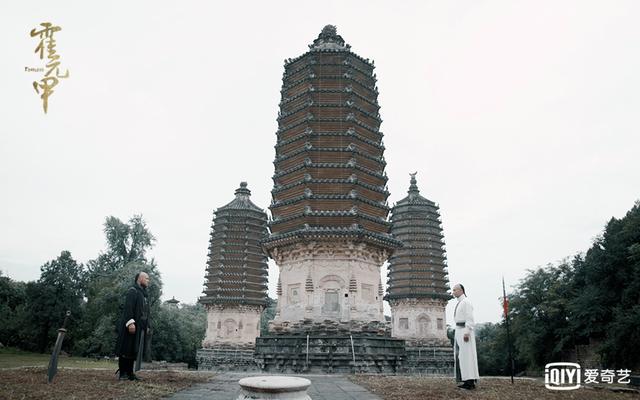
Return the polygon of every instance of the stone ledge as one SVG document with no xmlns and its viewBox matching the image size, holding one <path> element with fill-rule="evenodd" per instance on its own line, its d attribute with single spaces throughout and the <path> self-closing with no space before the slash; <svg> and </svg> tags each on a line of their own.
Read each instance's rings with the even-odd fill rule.
<svg viewBox="0 0 640 400">
<path fill-rule="evenodd" d="M 283 322 L 271 321 L 269 324 L 269 333 L 272 335 L 281 335 L 294 336 L 299 335 L 304 336 L 308 335 L 321 336 L 338 336 L 354 334 L 365 336 L 391 337 L 391 329 L 389 323 L 378 321 L 363 322 L 357 321 L 341 322 L 333 320 L 325 320 L 321 322 L 309 319 L 305 319 L 298 322 L 281 321 Z"/>
</svg>

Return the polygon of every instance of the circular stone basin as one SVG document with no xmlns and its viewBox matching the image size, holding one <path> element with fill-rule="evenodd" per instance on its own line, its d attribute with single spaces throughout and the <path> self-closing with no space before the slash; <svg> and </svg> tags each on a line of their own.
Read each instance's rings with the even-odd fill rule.
<svg viewBox="0 0 640 400">
<path fill-rule="evenodd" d="M 311 384 L 309 380 L 304 378 L 283 376 L 258 376 L 244 378 L 239 381 L 242 391 L 237 400 L 254 399 L 276 399 L 299 400 L 311 400 L 306 391 Z"/>
</svg>

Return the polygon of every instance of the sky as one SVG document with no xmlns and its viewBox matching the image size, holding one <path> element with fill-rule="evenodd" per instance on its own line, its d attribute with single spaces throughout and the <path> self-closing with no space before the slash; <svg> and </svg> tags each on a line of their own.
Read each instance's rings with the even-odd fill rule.
<svg viewBox="0 0 640 400">
<path fill-rule="evenodd" d="M 284 59 L 302 55 L 324 26 L 332 23 L 357 55 L 375 60 L 391 204 L 406 196 L 410 172 L 416 172 L 421 194 L 440 204 L 451 283 L 463 282 L 475 308 L 477 322 L 498 322 L 501 317 L 502 276 L 509 290 L 532 269 L 587 250 L 611 217 L 621 218 L 640 197 L 640 119 L 640 52 L 640 1 L 338 1 L 308 2 L 116 1 L 34 1 L 0 3 L 0 271 L 15 280 L 37 280 L 41 265 L 68 249 L 76 260 L 86 263 L 106 248 L 102 225 L 107 215 L 126 220 L 141 213 L 157 240 L 150 254 L 157 262 L 163 281 L 163 297 L 193 304 L 201 294 L 213 211 L 232 200 L 240 181 L 247 181 L 255 204 L 268 209 Z M 34 51 L 38 43 L 28 33 L 45 20 L 63 28 L 55 34 L 62 67 L 71 74 L 56 87 L 46 115 L 31 83 L 43 73 L 25 72 L 25 67 L 42 66 Z M 275 297 L 277 269 L 270 263 L 270 296 Z M 453 300 L 447 308 L 448 323 L 452 322 Z"/>
</svg>

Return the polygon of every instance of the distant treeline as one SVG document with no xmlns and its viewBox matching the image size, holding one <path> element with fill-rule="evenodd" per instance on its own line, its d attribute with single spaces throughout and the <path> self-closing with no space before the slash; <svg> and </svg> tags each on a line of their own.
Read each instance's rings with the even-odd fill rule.
<svg viewBox="0 0 640 400">
<path fill-rule="evenodd" d="M 577 348 L 588 349 L 596 354 L 596 363 L 605 368 L 636 369 L 640 367 L 640 202 L 636 202 L 635 206 L 621 219 L 612 218 L 607 224 L 603 233 L 586 252 L 557 264 L 531 270 L 508 297 L 510 306 L 509 312 L 514 349 L 516 372 L 527 371 L 541 373 L 546 363 L 557 361 L 566 361 Z M 509 367 L 505 326 L 503 322 L 498 324 L 487 324 L 478 332 L 477 341 L 480 372 L 485 375 L 509 375 Z"/>
<path fill-rule="evenodd" d="M 195 351 L 200 347 L 205 334 L 206 316 L 204 308 L 199 305 L 172 306 L 161 302 L 162 280 L 155 261 L 147 259 L 146 253 L 153 246 L 155 239 L 140 216 L 135 216 L 125 223 L 114 217 L 108 217 L 104 225 L 107 247 L 104 251 L 84 265 L 77 262 L 68 251 L 62 251 L 57 258 L 42 265 L 40 278 L 36 281 L 26 282 L 15 281 L 0 274 L 0 313 L 2 320 L 0 327 L 0 343 L 25 350 L 39 352 L 49 352 L 57 336 L 57 329 L 61 327 L 66 311 L 70 310 L 72 315 L 67 327 L 68 331 L 62 350 L 73 355 L 95 357 L 113 356 L 116 338 L 116 322 L 120 317 L 126 290 L 133 285 L 135 273 L 145 271 L 150 275 L 152 284 L 148 289 L 151 309 L 151 334 L 148 355 L 154 359 L 195 364 Z"/>
</svg>

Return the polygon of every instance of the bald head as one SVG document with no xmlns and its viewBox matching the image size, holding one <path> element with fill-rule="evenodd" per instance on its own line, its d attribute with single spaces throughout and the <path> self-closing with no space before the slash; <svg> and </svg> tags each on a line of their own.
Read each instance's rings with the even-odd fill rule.
<svg viewBox="0 0 640 400">
<path fill-rule="evenodd" d="M 146 272 L 140 271 L 142 272 L 137 273 L 135 279 L 137 284 L 144 288 L 148 287 L 150 279 L 148 274 Z"/>
</svg>

